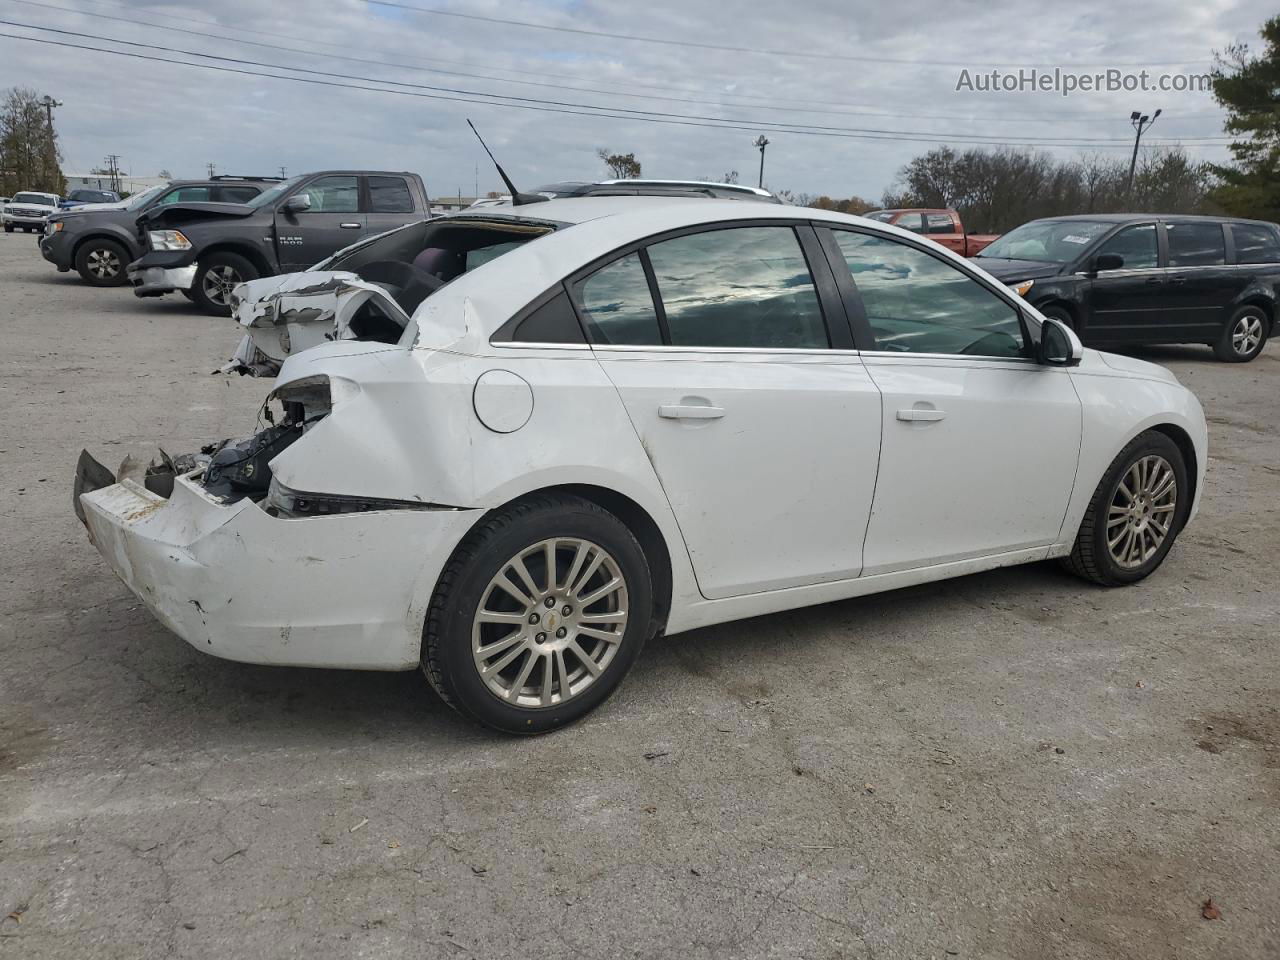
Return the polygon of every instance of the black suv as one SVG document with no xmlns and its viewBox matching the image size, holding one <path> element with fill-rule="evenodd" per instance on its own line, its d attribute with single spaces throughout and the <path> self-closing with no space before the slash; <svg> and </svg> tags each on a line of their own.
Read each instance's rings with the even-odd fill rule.
<svg viewBox="0 0 1280 960">
<path fill-rule="evenodd" d="M 177 180 L 153 187 L 116 204 L 110 209 L 97 208 L 91 210 L 67 209 L 49 217 L 40 245 L 41 255 L 63 273 L 75 268 L 86 282 L 96 286 L 116 286 L 127 282 L 126 265 L 141 256 L 145 249 L 138 235 L 137 220 L 139 214 L 156 210 L 172 204 L 195 201 L 241 203 L 251 200 L 281 178 L 220 176 L 204 180 Z"/>
<path fill-rule="evenodd" d="M 1145 343 L 1203 343 L 1212 347 L 1220 360 L 1240 362 L 1251 360 L 1261 351 L 1280 313 L 1280 229 L 1273 223 L 1252 220 L 1151 214 L 1076 215 L 1031 221 L 998 238 L 972 260 L 1004 283 L 1016 288 L 1045 315 L 1072 325 L 1085 344 L 1101 347 Z"/>
<path fill-rule="evenodd" d="M 211 315 L 230 316 L 230 293 L 238 283 L 263 276 L 300 271 L 359 240 L 428 217 L 428 201 L 422 178 L 410 172 L 348 171 L 313 172 L 280 183 L 245 204 L 182 203 L 143 213 L 137 220 L 139 238 L 149 250 L 127 268 L 137 296 L 148 297 L 180 290 Z"/>
</svg>

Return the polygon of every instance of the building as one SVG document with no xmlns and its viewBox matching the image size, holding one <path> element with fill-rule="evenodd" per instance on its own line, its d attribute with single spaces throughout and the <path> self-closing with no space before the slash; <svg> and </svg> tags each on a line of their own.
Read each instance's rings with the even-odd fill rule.
<svg viewBox="0 0 1280 960">
<path fill-rule="evenodd" d="M 115 190 L 111 176 L 106 174 L 88 173 L 65 173 L 66 191 L 84 188 L 106 190 Z M 119 191 L 124 194 L 134 194 L 158 185 L 167 183 L 172 178 L 158 177 L 136 177 L 118 173 Z"/>
</svg>

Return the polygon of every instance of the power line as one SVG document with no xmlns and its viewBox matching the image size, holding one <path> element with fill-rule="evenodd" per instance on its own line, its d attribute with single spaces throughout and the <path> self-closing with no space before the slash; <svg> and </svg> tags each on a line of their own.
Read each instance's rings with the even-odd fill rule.
<svg viewBox="0 0 1280 960">
<path fill-rule="evenodd" d="M 449 17 L 492 24 L 617 40 L 778 57 L 910 65 L 914 67 L 985 67 L 1040 66 L 1044 61 L 999 61 L 995 62 L 926 60 L 861 56 L 844 53 L 822 53 L 810 51 L 771 49 L 717 44 L 697 41 L 618 33 L 537 23 L 533 22 L 417 6 L 391 0 L 367 0 L 372 5 L 393 8 L 421 14 Z M 1110 61 L 1106 63 L 1073 63 L 1071 67 L 1103 68 L 1121 66 L 1172 66 L 1199 63 L 1199 59 L 1178 61 Z"/>
<path fill-rule="evenodd" d="M 833 110 L 813 107 L 805 101 L 718 94 L 715 99 L 674 97 L 554 83 L 412 65 L 384 59 L 377 60 L 341 54 L 322 54 L 318 51 L 269 43 L 155 23 L 142 23 L 135 19 L 64 7 L 35 0 L 12 0 L 20 4 L 127 24 L 131 26 L 161 30 L 208 39 L 215 39 L 313 57 L 323 55 L 346 61 L 504 83 L 510 83 L 640 99 L 734 107 L 728 100 L 736 100 L 765 109 L 839 116 L 865 116 L 897 119 L 958 120 L 956 114 L 946 115 L 886 113 L 878 109 Z M 1003 114 L 977 117 L 984 122 L 1078 123 L 1093 122 L 1119 123 L 1119 118 L 1095 112 L 1060 112 L 1050 116 L 1022 116 Z M 629 86 L 678 92 L 702 92 L 695 89 L 654 85 L 628 81 Z M 504 72 L 547 78 L 580 79 L 558 74 L 512 70 Z M 1221 118 L 1219 110 L 1181 114 L 1180 119 L 1207 116 Z M 420 63 L 452 63 L 469 67 L 468 62 L 423 58 L 411 58 Z M 875 107 L 871 104 L 823 101 L 832 105 L 858 108 Z M 312 44 L 346 50 L 350 47 L 308 39 Z M 215 21 L 198 19 L 191 22 L 222 26 Z M 101 4 L 112 0 L 89 0 Z M 240 30 L 258 36 L 261 32 Z M 91 35 L 95 39 L 115 39 Z"/>
<path fill-rule="evenodd" d="M 732 118 L 695 114 L 679 114 L 604 105 L 490 93 L 462 88 L 420 84 L 281 65 L 111 38 L 58 28 L 46 27 L 0 19 L 0 24 L 43 32 L 113 43 L 131 47 L 161 51 L 245 66 L 283 70 L 316 76 L 467 97 L 479 97 L 513 102 L 505 105 L 529 104 L 586 111 L 605 111 L 637 118 L 659 118 L 665 120 L 698 121 L 713 124 L 747 124 L 754 128 L 764 127 L 781 132 L 809 131 L 836 134 L 871 134 L 896 139 L 920 137 L 930 140 L 942 140 L 952 135 L 933 131 L 898 130 L 852 127 L 847 128 L 754 119 Z M 1096 146 L 1129 142 L 1129 138 L 1072 138 L 1023 135 L 1020 139 L 1032 145 L 1043 141 L 1046 145 L 1067 141 L 1074 144 Z M 978 143 L 1004 143 L 1005 139 L 993 135 L 973 134 L 965 142 Z M 1220 138 L 1185 137 L 1185 140 L 1215 140 Z"/>
<path fill-rule="evenodd" d="M 724 130 L 757 131 L 760 125 L 736 120 L 713 122 L 680 119 L 678 115 L 641 116 L 620 114 L 607 108 L 594 108 L 595 112 L 549 105 L 551 101 L 504 103 L 470 97 L 396 89 L 283 75 L 156 56 L 63 41 L 0 32 L 0 37 L 45 45 L 88 51 L 153 62 L 159 62 L 227 73 L 343 89 L 382 93 L 441 101 L 468 103 L 569 115 Z M 949 136 L 916 136 L 887 132 L 880 134 L 818 129 L 785 129 L 778 132 L 796 135 L 873 141 L 880 140 L 899 142 L 949 143 L 993 146 L 1060 147 L 1098 146 L 1127 148 L 1127 144 L 1101 143 L 1080 140 L 1045 142 L 995 141 Z"/>
</svg>

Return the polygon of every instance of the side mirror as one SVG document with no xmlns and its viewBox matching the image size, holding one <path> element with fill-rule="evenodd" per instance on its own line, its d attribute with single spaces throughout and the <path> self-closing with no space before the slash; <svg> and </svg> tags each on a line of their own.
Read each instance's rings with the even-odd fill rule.
<svg viewBox="0 0 1280 960">
<path fill-rule="evenodd" d="M 1050 366 L 1077 366 L 1083 357 L 1083 345 L 1073 331 L 1060 321 L 1050 318 L 1045 318 L 1041 327 L 1037 356 L 1038 363 Z"/>
<path fill-rule="evenodd" d="M 1124 258 L 1117 254 L 1105 253 L 1099 255 L 1094 259 L 1093 266 L 1094 272 L 1122 269 L 1124 265 Z"/>
<path fill-rule="evenodd" d="M 283 209 L 288 212 L 294 213 L 308 211 L 311 207 L 311 198 L 309 194 L 303 193 L 301 194 L 296 194 L 288 198 L 283 205 Z"/>
</svg>

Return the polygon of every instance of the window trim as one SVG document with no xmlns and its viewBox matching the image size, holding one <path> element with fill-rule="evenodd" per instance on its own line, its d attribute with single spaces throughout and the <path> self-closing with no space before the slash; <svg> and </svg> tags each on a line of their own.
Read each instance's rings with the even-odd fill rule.
<svg viewBox="0 0 1280 960">
<path fill-rule="evenodd" d="M 856 299 L 855 329 L 858 333 L 859 342 L 871 344 L 865 348 L 859 348 L 859 352 L 870 357 L 884 357 L 957 360 L 1040 365 L 1034 354 L 1034 341 L 1024 306 L 1005 286 L 994 287 L 985 278 L 978 275 L 965 263 L 957 263 L 933 250 L 928 249 L 924 242 L 914 242 L 914 236 L 910 239 L 885 234 L 860 224 L 838 224 L 828 221 L 816 221 L 820 234 L 825 230 L 830 236 L 831 248 L 828 252 L 828 257 L 835 253 L 853 288 Z M 913 248 L 952 267 L 993 294 L 1013 309 L 1022 334 L 1024 351 L 1030 355 L 1015 357 L 997 357 L 980 355 L 881 350 L 877 348 L 862 298 L 834 235 L 836 230 L 867 235 Z"/>
</svg>

